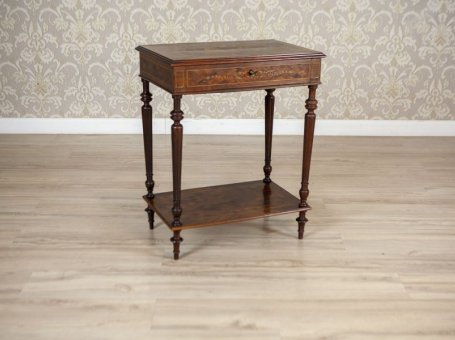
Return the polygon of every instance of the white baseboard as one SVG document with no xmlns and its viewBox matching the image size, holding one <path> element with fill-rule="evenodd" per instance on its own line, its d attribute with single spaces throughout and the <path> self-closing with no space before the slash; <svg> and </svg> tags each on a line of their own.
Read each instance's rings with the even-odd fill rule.
<svg viewBox="0 0 455 340">
<path fill-rule="evenodd" d="M 0 133 L 5 134 L 138 134 L 143 132 L 140 118 L 0 118 Z M 316 121 L 316 135 L 361 136 L 455 136 L 455 121 L 377 120 L 325 120 L 321 119 Z M 183 122 L 185 134 L 255 135 L 262 135 L 264 131 L 264 119 L 184 119 Z M 289 119 L 274 119 L 274 135 L 298 135 L 303 134 L 303 120 Z M 161 134 L 169 134 L 172 120 L 164 118 L 155 118 L 154 123 L 154 133 Z"/>
</svg>

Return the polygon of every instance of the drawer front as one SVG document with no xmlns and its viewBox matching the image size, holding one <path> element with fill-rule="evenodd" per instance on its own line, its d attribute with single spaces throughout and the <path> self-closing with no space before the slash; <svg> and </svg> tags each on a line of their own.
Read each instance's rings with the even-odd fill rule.
<svg viewBox="0 0 455 340">
<path fill-rule="evenodd" d="M 248 88 L 251 89 L 278 86 L 315 83 L 319 83 L 320 60 L 307 60 L 305 61 L 292 61 L 292 63 L 281 64 L 273 63 L 251 63 L 216 66 L 212 66 L 208 65 L 191 67 L 176 71 L 176 76 L 175 87 L 178 92 L 186 93 L 209 92 L 217 92 Z"/>
</svg>

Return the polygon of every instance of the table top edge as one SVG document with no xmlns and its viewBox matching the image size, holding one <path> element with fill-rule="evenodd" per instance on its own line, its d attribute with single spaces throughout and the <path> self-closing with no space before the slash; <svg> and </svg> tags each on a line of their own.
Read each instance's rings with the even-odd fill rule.
<svg viewBox="0 0 455 340">
<path fill-rule="evenodd" d="M 304 47 L 273 39 L 268 39 L 266 40 L 231 41 L 222 41 L 225 42 L 231 43 L 240 42 L 254 42 L 265 41 L 276 42 L 289 45 L 295 47 L 300 47 L 309 50 L 302 53 L 284 53 L 266 54 L 258 56 L 228 57 L 212 57 L 192 58 L 172 59 L 164 55 L 151 50 L 149 47 L 155 46 L 176 45 L 201 44 L 205 44 L 220 43 L 218 42 L 195 42 L 171 44 L 154 44 L 140 45 L 136 47 L 137 51 L 151 55 L 171 65 L 203 64 L 208 64 L 213 63 L 217 64 L 221 63 L 240 62 L 248 62 L 255 61 L 259 62 L 263 61 L 280 60 L 311 59 L 317 59 L 326 58 L 325 54 L 319 51 L 312 50 Z"/>
</svg>

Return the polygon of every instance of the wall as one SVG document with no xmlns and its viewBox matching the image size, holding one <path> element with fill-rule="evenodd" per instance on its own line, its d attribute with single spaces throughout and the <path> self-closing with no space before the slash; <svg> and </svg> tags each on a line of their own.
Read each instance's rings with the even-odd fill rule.
<svg viewBox="0 0 455 340">
<path fill-rule="evenodd" d="M 120 0 L 112 1 L 74 0 L 52 1 L 0 1 L 0 117 L 138 117 L 140 85 L 138 74 L 138 55 L 134 48 L 139 44 L 195 41 L 238 40 L 273 38 L 323 51 L 329 56 L 324 62 L 319 110 L 319 117 L 337 119 L 372 119 L 455 120 L 455 1 L 431 0 L 312 0 L 248 0 L 244 1 L 214 0 Z M 263 91 L 243 93 L 184 96 L 183 107 L 187 118 L 259 118 L 263 116 Z M 276 90 L 277 103 L 276 118 L 300 118 L 304 110 L 305 88 Z M 171 108 L 170 95 L 153 87 L 155 114 L 166 118 Z"/>
</svg>

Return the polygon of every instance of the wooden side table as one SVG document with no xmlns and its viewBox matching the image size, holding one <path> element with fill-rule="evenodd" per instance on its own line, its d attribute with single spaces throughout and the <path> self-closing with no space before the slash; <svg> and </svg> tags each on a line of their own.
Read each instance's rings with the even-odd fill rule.
<svg viewBox="0 0 455 340">
<path fill-rule="evenodd" d="M 306 212 L 312 208 L 306 203 L 309 194 L 308 185 L 317 103 L 315 96 L 317 87 L 320 82 L 321 59 L 326 56 L 322 53 L 276 40 L 257 40 L 253 41 L 194 43 L 150 45 L 136 47 L 140 54 L 140 75 L 143 84 L 142 101 L 142 115 L 146 170 L 146 183 L 147 193 L 144 197 L 146 203 L 150 229 L 153 229 L 155 211 L 173 233 L 171 239 L 175 259 L 179 259 L 179 246 L 183 240 L 180 236 L 181 230 L 242 221 L 262 217 L 295 212 L 299 212 L 298 223 L 298 238 L 302 239 L 306 221 Z M 265 89 L 265 160 L 263 180 L 184 190 L 181 190 L 183 115 L 181 108 L 181 95 L 253 90 Z M 299 191 L 300 200 L 282 188 L 271 180 L 271 156 L 275 87 L 309 86 L 309 96 L 306 103 L 301 187 Z M 150 81 L 173 95 L 173 109 L 170 114 L 173 121 L 171 129 L 172 150 L 173 192 L 154 194 L 153 163 L 152 120 L 151 94 L 149 88 Z"/>
</svg>

